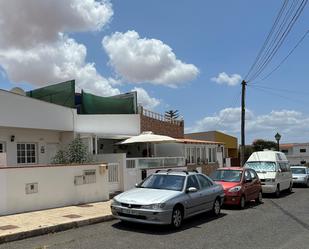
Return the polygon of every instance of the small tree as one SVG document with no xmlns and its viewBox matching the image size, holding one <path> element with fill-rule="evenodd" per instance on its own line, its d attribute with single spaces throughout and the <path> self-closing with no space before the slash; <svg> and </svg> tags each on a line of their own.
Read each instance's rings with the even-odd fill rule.
<svg viewBox="0 0 309 249">
<path fill-rule="evenodd" d="M 253 141 L 252 146 L 253 147 L 253 151 L 263 151 L 265 149 L 271 150 L 276 149 L 277 146 L 276 142 L 272 141 L 269 141 L 261 139 L 256 139 L 258 140 Z"/>
<path fill-rule="evenodd" d="M 168 110 L 170 111 L 166 111 L 165 114 L 165 118 L 169 120 L 174 120 L 178 118 L 179 116 L 179 111 L 177 110 Z"/>
<path fill-rule="evenodd" d="M 55 156 L 52 160 L 52 163 L 59 164 L 76 163 L 80 164 L 82 163 L 86 163 L 91 161 L 91 157 L 89 153 L 88 152 L 87 146 L 83 143 L 80 137 L 76 137 L 78 138 L 73 139 L 71 143 L 69 144 L 67 149 L 63 150 L 59 150 Z"/>
</svg>

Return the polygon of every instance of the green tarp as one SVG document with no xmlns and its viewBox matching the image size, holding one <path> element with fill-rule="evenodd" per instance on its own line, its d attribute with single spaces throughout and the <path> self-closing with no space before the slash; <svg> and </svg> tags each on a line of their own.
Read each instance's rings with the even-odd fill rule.
<svg viewBox="0 0 309 249">
<path fill-rule="evenodd" d="M 41 100 L 52 103 L 72 108 L 75 108 L 75 80 L 71 80 L 71 81 L 64 82 L 57 84 L 33 90 L 26 92 L 27 96 Z"/>
<path fill-rule="evenodd" d="M 137 113 L 136 106 L 136 92 L 109 97 L 103 97 L 84 92 L 82 92 L 81 99 L 81 104 L 80 113 L 83 114 L 132 114 Z"/>
</svg>

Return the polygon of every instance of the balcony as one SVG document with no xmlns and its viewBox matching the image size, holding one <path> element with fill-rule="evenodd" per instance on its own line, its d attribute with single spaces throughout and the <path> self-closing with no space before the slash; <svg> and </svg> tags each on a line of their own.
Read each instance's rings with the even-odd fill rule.
<svg viewBox="0 0 309 249">
<path fill-rule="evenodd" d="M 159 168 L 174 167 L 178 167 L 185 166 L 185 158 L 183 157 L 149 157 L 147 158 L 132 158 L 126 159 L 126 168 L 149 169 L 152 168 Z"/>
</svg>

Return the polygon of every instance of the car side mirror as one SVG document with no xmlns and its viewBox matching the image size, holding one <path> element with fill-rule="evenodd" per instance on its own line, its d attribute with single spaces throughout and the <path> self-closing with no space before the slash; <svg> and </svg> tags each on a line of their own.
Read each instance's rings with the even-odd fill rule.
<svg viewBox="0 0 309 249">
<path fill-rule="evenodd" d="M 245 183 L 252 182 L 252 179 L 245 179 Z"/>
<path fill-rule="evenodd" d="M 193 187 L 189 187 L 187 190 L 187 193 L 190 193 L 197 192 L 197 188 Z"/>
<path fill-rule="evenodd" d="M 278 171 L 280 173 L 283 171 L 279 168 Z"/>
<path fill-rule="evenodd" d="M 139 187 L 141 185 L 137 183 L 136 182 L 135 187 Z"/>
</svg>

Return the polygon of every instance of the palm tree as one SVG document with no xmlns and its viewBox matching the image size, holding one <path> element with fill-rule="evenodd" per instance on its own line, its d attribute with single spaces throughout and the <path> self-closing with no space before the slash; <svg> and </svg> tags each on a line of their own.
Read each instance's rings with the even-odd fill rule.
<svg viewBox="0 0 309 249">
<path fill-rule="evenodd" d="M 179 111 L 177 110 L 168 110 L 170 111 L 166 111 L 165 114 L 165 118 L 168 120 L 176 120 L 179 116 Z"/>
</svg>

